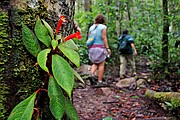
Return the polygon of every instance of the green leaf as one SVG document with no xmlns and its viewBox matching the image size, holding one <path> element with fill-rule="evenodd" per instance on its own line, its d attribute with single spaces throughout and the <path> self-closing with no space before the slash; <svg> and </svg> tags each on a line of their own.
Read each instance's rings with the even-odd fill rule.
<svg viewBox="0 0 180 120">
<path fill-rule="evenodd" d="M 38 53 L 41 51 L 40 46 L 37 39 L 34 34 L 26 25 L 22 23 L 22 35 L 24 44 L 27 50 L 35 57 L 37 57 Z"/>
<path fill-rule="evenodd" d="M 41 22 L 40 18 L 38 16 L 38 20 L 36 21 L 35 30 L 36 35 L 40 41 L 46 45 L 48 48 L 50 45 L 51 39 L 46 28 Z"/>
<path fill-rule="evenodd" d="M 138 99 L 140 97 L 133 95 L 135 96 L 131 96 L 131 98 Z"/>
<path fill-rule="evenodd" d="M 83 83 L 84 83 L 84 81 L 78 73 L 73 69 L 71 70 L 73 70 L 73 74 Z"/>
<path fill-rule="evenodd" d="M 70 48 L 65 46 L 62 44 L 61 43 L 58 47 L 68 59 L 78 67 L 80 66 L 80 58 L 78 53 L 72 49 L 70 49 Z"/>
<path fill-rule="evenodd" d="M 53 39 L 51 42 L 51 44 L 53 48 L 54 51 L 55 49 L 58 45 L 58 41 Z"/>
<path fill-rule="evenodd" d="M 75 44 L 73 40 L 67 40 L 69 41 L 62 43 L 64 44 L 60 44 L 63 46 L 74 50 L 78 50 L 78 48 L 76 44 Z"/>
<path fill-rule="evenodd" d="M 65 103 L 65 111 L 66 115 L 71 119 L 69 120 L 79 120 L 78 114 L 74 106 L 69 99 L 66 98 Z"/>
<path fill-rule="evenodd" d="M 101 120 L 113 120 L 113 118 L 111 117 L 106 117 Z"/>
<path fill-rule="evenodd" d="M 71 98 L 71 95 L 74 83 L 74 76 L 72 70 L 72 69 L 68 63 L 68 62 L 64 60 L 65 59 L 58 55 L 53 55 L 52 58 L 52 71 L 55 78 L 58 84 L 66 91 L 70 98 Z"/>
<path fill-rule="evenodd" d="M 45 49 L 43 50 L 38 54 L 37 59 L 39 66 L 45 71 L 49 73 L 49 71 L 47 67 L 46 68 L 47 57 L 49 52 L 50 54 L 51 49 Z"/>
<path fill-rule="evenodd" d="M 58 120 L 60 120 L 63 116 L 65 109 L 65 98 L 60 87 L 57 83 L 54 78 L 50 76 L 49 80 L 48 91 L 48 95 L 50 99 L 50 109 L 54 117 Z"/>
<path fill-rule="evenodd" d="M 42 20 L 44 24 L 44 25 L 47 29 L 52 39 L 54 38 L 53 30 L 48 23 L 44 20 Z"/>
<path fill-rule="evenodd" d="M 172 107 L 174 106 L 169 102 L 165 102 L 166 105 Z"/>
<path fill-rule="evenodd" d="M 12 111 L 9 117 L 8 116 L 8 120 L 31 120 L 33 112 L 34 104 L 34 102 L 36 98 L 36 93 L 33 94 L 29 97 L 23 101 L 18 104 Z"/>
</svg>

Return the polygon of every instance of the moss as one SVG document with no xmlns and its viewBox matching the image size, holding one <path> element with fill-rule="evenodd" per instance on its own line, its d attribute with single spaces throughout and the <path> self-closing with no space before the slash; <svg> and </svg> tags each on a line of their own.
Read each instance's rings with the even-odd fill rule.
<svg viewBox="0 0 180 120">
<path fill-rule="evenodd" d="M 8 60 L 7 61 L 8 55 L 8 53 L 7 55 L 4 47 L 4 44 L 7 44 L 8 40 L 8 33 L 9 29 L 8 24 L 8 13 L 6 12 L 1 11 L 0 14 L 0 55 L 1 53 L 0 62 L 0 67 L 1 65 L 0 70 L 0 92 L 1 90 L 0 95 L 0 119 L 4 119 L 5 117 L 4 113 L 7 111 L 6 108 L 6 106 L 4 104 L 5 100 L 6 102 L 7 100 L 6 94 L 7 95 L 9 94 L 8 90 L 9 91 L 8 85 L 6 83 L 3 77 L 3 73 L 5 72 L 5 68 L 2 66 L 5 66 L 5 64 Z"/>
<path fill-rule="evenodd" d="M 57 17 L 54 13 L 50 14 L 47 11 L 45 6 L 39 2 L 39 7 L 35 9 L 32 9 L 29 7 L 26 9 L 21 10 L 13 7 L 8 8 L 7 10 L 3 10 L 4 12 L 0 11 L 0 48 L 1 56 L 0 60 L 1 70 L 0 70 L 2 74 L 1 73 L 0 79 L 2 84 L 0 84 L 0 91 L 1 89 L 0 97 L 2 101 L 0 101 L 0 107 L 2 103 L 0 118 L 1 119 L 7 119 L 12 109 L 20 102 L 29 96 L 39 88 L 40 88 L 42 84 L 42 80 L 44 79 L 44 72 L 38 67 L 33 65 L 38 61 L 26 50 L 26 49 L 23 43 L 21 31 L 22 26 L 21 25 L 22 22 L 28 26 L 31 30 L 33 30 L 38 16 L 42 19 L 46 20 L 51 26 L 53 28 L 55 28 L 55 24 L 56 24 L 58 19 Z M 48 109 L 43 109 L 42 114 L 43 112 L 42 118 L 48 119 L 52 119 L 53 118 L 51 114 Z M 48 108 L 50 107 L 46 104 L 50 102 L 49 101 L 47 97 L 44 102 L 44 108 Z"/>
<path fill-rule="evenodd" d="M 32 9 L 28 7 L 26 10 L 21 10 L 11 7 L 11 9 L 9 10 L 3 10 L 7 12 L 0 12 L 0 53 L 1 51 L 0 63 L 1 67 L 0 68 L 0 73 L 2 73 L 0 76 L 0 82 L 1 80 L 0 89 L 0 112 L 0 119 L 7 119 L 12 109 L 20 102 L 29 96 L 39 88 L 40 88 L 42 84 L 42 80 L 44 79 L 44 72 L 38 67 L 33 65 L 38 61 L 26 50 L 26 49 L 23 43 L 21 29 L 21 24 L 22 22 L 26 24 L 27 26 L 33 30 L 34 28 L 37 16 L 41 16 L 39 17 L 48 20 L 49 15 L 44 6 L 40 5 L 37 9 Z M 45 117 L 52 116 L 50 115 L 49 115 Z M 44 112 L 46 113 L 46 109 Z"/>
<path fill-rule="evenodd" d="M 173 109 L 175 109 L 175 108 L 180 106 L 180 99 L 179 94 L 174 93 L 170 92 L 164 92 L 164 94 L 162 93 L 155 93 L 154 96 L 155 98 L 161 101 L 168 101 L 173 105 Z M 174 97 L 169 97 L 172 96 Z"/>
<path fill-rule="evenodd" d="M 0 61 L 0 66 L 1 64 L 0 71 L 1 71 L 0 78 L 1 83 L 0 86 L 0 107 L 0 119 L 6 119 L 9 114 L 14 107 L 16 105 L 21 101 L 28 97 L 30 95 L 42 85 L 42 78 L 44 77 L 42 71 L 39 67 L 35 67 L 34 64 L 36 63 L 36 59 L 27 52 L 22 41 L 21 28 L 21 21 L 29 25 L 32 29 L 34 25 L 36 20 L 37 19 L 35 19 L 38 14 L 38 10 L 35 12 L 29 8 L 25 11 L 19 11 L 19 10 L 15 8 L 11 8 L 10 12 L 8 14 L 8 10 L 5 12 L 0 11 L 0 50 L 1 54 Z"/>
</svg>

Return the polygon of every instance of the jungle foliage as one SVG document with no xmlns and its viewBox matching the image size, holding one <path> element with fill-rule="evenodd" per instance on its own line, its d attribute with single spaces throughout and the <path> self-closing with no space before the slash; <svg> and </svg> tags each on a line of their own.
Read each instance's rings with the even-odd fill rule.
<svg viewBox="0 0 180 120">
<path fill-rule="evenodd" d="M 50 17 L 46 10 L 46 6 L 41 5 L 33 10 L 29 7 L 25 10 L 19 10 L 15 8 L 10 8 L 6 11 L 0 9 L 0 50 L 1 56 L 0 63 L 1 67 L 0 82 L 2 83 L 0 86 L 0 111 L 0 119 L 6 119 L 13 107 L 26 98 L 28 98 L 20 105 L 23 105 L 30 101 L 33 102 L 38 92 L 33 92 L 43 85 L 41 80 L 47 75 L 43 73 L 50 72 L 45 65 L 50 49 L 43 50 L 50 47 L 53 49 L 53 55 L 57 44 L 58 46 L 58 50 L 62 51 L 63 57 L 66 56 L 65 60 L 70 59 L 74 65 L 78 66 L 82 63 L 89 63 L 85 42 L 87 38 L 88 29 L 93 23 L 94 18 L 98 14 L 102 14 L 106 16 L 108 29 L 107 31 L 110 47 L 112 51 L 112 55 L 110 60 L 107 64 L 115 63 L 118 64 L 117 41 L 118 35 L 116 23 L 117 19 L 119 22 L 119 30 L 128 29 L 135 40 L 136 47 L 139 55 L 145 55 L 150 61 L 151 68 L 155 70 L 157 69 L 164 70 L 165 66 L 163 66 L 164 60 L 162 54 L 162 47 L 163 25 L 164 21 L 163 16 L 163 8 L 161 0 L 85 0 L 77 0 L 75 19 L 81 28 L 83 39 L 80 41 L 75 41 L 79 49 L 80 63 L 74 60 L 77 56 L 76 47 L 70 50 L 65 48 L 71 44 L 74 46 L 74 42 L 67 41 L 67 45 L 58 45 L 57 40 L 52 40 L 52 35 L 42 38 L 44 34 L 39 32 L 39 28 L 33 29 L 36 22 L 37 15 L 41 18 L 45 18 L 48 23 L 54 28 L 57 21 L 57 17 L 52 11 L 53 18 Z M 177 74 L 180 74 L 179 56 L 180 54 L 180 27 L 180 18 L 179 14 L 180 10 L 179 4 L 179 0 L 168 1 L 168 6 L 169 12 L 167 17 L 169 21 L 168 44 L 168 68 Z M 25 48 L 22 42 L 22 35 L 21 30 L 22 26 L 21 21 L 24 21 L 26 25 L 23 27 L 29 29 L 36 31 L 39 43 L 40 43 L 41 47 L 37 46 L 36 51 L 32 50 L 26 46 L 28 48 L 29 52 Z M 40 105 L 45 107 L 42 109 L 43 117 L 47 119 L 53 115 L 46 114 L 49 109 L 49 101 L 48 96 L 43 94 L 45 96 L 43 100 L 45 103 Z M 53 60 L 55 64 L 61 64 L 65 66 L 70 66 L 62 58 L 54 54 Z M 57 90 L 56 93 L 61 94 L 59 89 L 60 79 L 59 84 L 55 82 L 51 83 L 53 78 L 50 77 L 51 81 L 48 86 L 56 86 L 54 87 L 50 87 L 50 90 Z M 7 10 L 10 0 L 2 0 L 0 4 L 2 8 Z M 72 27 L 65 26 L 68 30 L 62 32 L 71 33 L 72 31 Z M 72 23 L 74 11 L 72 10 L 69 16 Z M 51 103 L 56 98 L 52 94 L 48 94 L 51 99 Z M 36 56 L 38 59 L 40 67 L 34 66 L 35 61 L 37 61 Z M 78 76 L 76 73 L 68 68 L 72 78 L 72 73 Z M 28 111 L 32 112 L 33 105 L 31 103 Z M 72 88 L 73 87 L 66 89 L 69 95 Z M 64 14 L 69 12 L 63 8 Z M 120 4 L 117 10 L 117 2 L 121 3 Z M 73 57 L 68 53 L 75 53 Z M 163 76 L 163 74 L 159 74 L 159 78 Z M 53 65 L 55 70 L 57 65 Z M 46 89 L 43 93 L 47 94 Z M 67 0 L 63 0 L 59 2 L 64 2 Z M 168 75 L 171 72 L 166 71 Z M 37 41 L 36 37 L 33 41 Z M 116 13 L 118 10 L 119 16 Z M 56 114 L 54 110 L 52 113 Z M 54 4 L 57 2 L 51 2 Z M 46 22 L 42 23 L 46 25 Z M 70 111 L 66 111 L 67 114 Z M 73 106 L 68 103 L 71 107 Z M 43 58 L 43 60 L 39 60 Z"/>
<path fill-rule="evenodd" d="M 116 26 L 116 22 L 118 18 L 119 23 L 118 27 L 120 31 L 127 29 L 129 30 L 131 35 L 135 38 L 135 44 L 139 55 L 145 55 L 151 62 L 151 68 L 155 70 L 156 69 L 161 69 L 161 70 L 165 69 L 164 62 L 162 47 L 163 47 L 162 41 L 163 31 L 163 25 L 164 21 L 163 16 L 164 15 L 162 1 L 160 0 L 147 0 L 149 1 L 141 0 L 113 0 L 109 1 L 109 0 L 104 1 L 100 0 L 89 0 L 91 4 L 89 11 L 83 6 L 77 4 L 83 4 L 82 0 L 78 0 L 77 2 L 75 18 L 82 30 L 83 37 L 82 41 L 78 42 L 82 49 L 80 49 L 81 61 L 84 63 L 88 63 L 87 54 L 85 43 L 87 37 L 87 33 L 90 25 L 92 25 L 95 17 L 99 14 L 103 14 L 107 20 L 106 24 L 108 27 L 107 33 L 110 46 L 112 53 L 111 60 L 112 62 L 117 60 L 117 40 L 120 36 L 117 36 Z M 167 33 L 168 37 L 168 63 L 169 67 L 173 67 L 176 73 L 180 74 L 180 67 L 179 63 L 180 59 L 179 57 L 180 53 L 180 47 L 179 43 L 180 39 L 180 21 L 179 23 L 180 18 L 179 14 L 180 10 L 179 5 L 179 0 L 171 0 L 173 1 L 168 1 L 168 5 L 169 13 L 167 17 L 170 25 L 169 28 L 169 33 Z M 115 15 L 118 9 L 119 16 Z M 117 2 L 119 2 L 119 6 L 117 6 Z"/>
</svg>

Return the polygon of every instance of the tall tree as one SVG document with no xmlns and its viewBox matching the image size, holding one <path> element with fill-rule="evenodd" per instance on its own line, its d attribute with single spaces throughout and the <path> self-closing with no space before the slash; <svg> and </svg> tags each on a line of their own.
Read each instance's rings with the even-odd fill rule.
<svg viewBox="0 0 180 120">
<path fill-rule="evenodd" d="M 127 0 L 127 10 L 128 16 L 128 20 L 131 21 L 130 6 L 131 1 L 129 0 Z M 130 29 L 132 27 L 131 22 L 129 23 Z"/>
<path fill-rule="evenodd" d="M 162 57 L 164 61 L 164 65 L 167 66 L 168 66 L 168 40 L 169 26 L 168 10 L 168 0 L 164 0 L 162 1 L 163 11 L 163 28 L 162 43 Z"/>
<path fill-rule="evenodd" d="M 6 86 L 6 94 L 2 97 L 0 93 L 0 99 L 4 97 L 3 104 L 3 112 L 0 113 L 0 120 L 2 116 L 6 119 L 13 107 L 41 86 L 42 81 L 40 80 L 45 76 L 41 70 L 38 67 L 32 66 L 38 61 L 28 53 L 24 46 L 22 38 L 22 23 L 26 24 L 29 28 L 33 30 L 36 21 L 38 17 L 47 21 L 54 30 L 59 20 L 59 16 L 63 14 L 67 17 L 69 22 L 64 23 L 68 25 L 64 25 L 63 23 L 61 31 L 64 37 L 68 35 L 73 32 L 72 31 L 74 16 L 75 0 L 39 0 L 37 3 L 37 0 L 22 0 L 24 1 L 16 0 L 6 0 L 0 3 L 0 22 L 2 22 L 0 32 L 0 39 L 2 39 L 6 42 L 3 42 L 2 47 L 4 49 L 0 49 L 1 53 L 1 67 L 2 69 L 0 70 L 2 73 L 0 80 L 0 89 L 2 86 Z M 42 119 L 48 119 L 52 118 L 52 115 L 47 113 L 49 108 L 48 108 L 46 103 L 44 103 L 42 107 L 47 108 L 43 110 Z M 47 98 L 43 98 L 42 102 L 49 102 Z"/>
<path fill-rule="evenodd" d="M 62 27 L 62 32 L 64 37 L 70 34 L 71 33 L 72 33 L 74 25 L 74 20 L 75 6 L 75 0 L 59 0 L 57 3 L 58 6 L 60 6 L 60 8 L 58 12 L 58 14 L 64 15 L 68 18 L 68 22 L 66 23 L 69 24 L 64 26 L 66 27 Z M 52 6 L 56 7 L 55 6 L 57 5 L 52 4 Z"/>
<path fill-rule="evenodd" d="M 120 13 L 119 15 L 120 11 L 119 9 L 120 7 L 120 1 L 118 0 L 116 0 L 116 29 L 117 37 L 121 36 L 120 35 L 119 20 L 120 22 Z"/>
<path fill-rule="evenodd" d="M 106 15 L 107 25 L 108 27 L 108 21 L 109 17 L 108 19 L 109 10 L 108 5 L 109 7 L 109 0 L 106 0 L 106 7 L 107 5 L 106 10 Z"/>
<path fill-rule="evenodd" d="M 77 9 L 78 13 L 80 10 L 80 6 L 81 2 L 80 4 L 81 0 L 77 0 Z"/>
<path fill-rule="evenodd" d="M 85 1 L 84 5 L 84 9 L 86 12 L 90 11 L 91 1 L 92 0 L 85 0 L 84 3 Z"/>
</svg>

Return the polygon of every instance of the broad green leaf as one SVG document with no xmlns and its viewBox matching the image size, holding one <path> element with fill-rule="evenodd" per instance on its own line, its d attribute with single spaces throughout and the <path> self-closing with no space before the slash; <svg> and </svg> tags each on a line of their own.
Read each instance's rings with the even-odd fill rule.
<svg viewBox="0 0 180 120">
<path fill-rule="evenodd" d="M 78 53 L 72 49 L 71 49 L 67 47 L 62 44 L 61 43 L 58 47 L 68 59 L 78 67 L 80 66 L 80 58 Z"/>
<path fill-rule="evenodd" d="M 42 20 L 44 24 L 44 25 L 47 29 L 49 33 L 50 34 L 52 39 L 54 38 L 53 30 L 48 23 L 44 20 Z"/>
<path fill-rule="evenodd" d="M 74 83 L 74 76 L 72 70 L 72 69 L 67 61 L 63 60 L 65 59 L 58 55 L 53 55 L 52 58 L 52 71 L 55 78 L 58 84 L 66 91 L 70 98 L 71 98 L 71 95 Z"/>
<path fill-rule="evenodd" d="M 79 120 L 78 114 L 74 106 L 69 99 L 66 98 L 65 103 L 65 111 L 66 115 L 71 119 L 69 120 Z"/>
<path fill-rule="evenodd" d="M 46 28 L 41 22 L 40 18 L 38 16 L 38 20 L 36 21 L 35 30 L 36 35 L 40 41 L 46 45 L 48 48 L 50 45 L 51 39 Z"/>
<path fill-rule="evenodd" d="M 78 73 L 73 69 L 71 70 L 73 70 L 73 74 L 83 83 L 84 83 L 84 81 Z"/>
<path fill-rule="evenodd" d="M 78 50 L 78 48 L 76 44 L 75 44 L 73 40 L 67 40 L 69 41 L 62 43 L 64 44 L 60 44 L 63 46 L 74 50 Z"/>
<path fill-rule="evenodd" d="M 54 51 L 55 49 L 58 45 L 58 41 L 53 39 L 51 42 L 51 44 L 53 48 Z"/>
<path fill-rule="evenodd" d="M 23 101 L 18 104 L 12 111 L 9 117 L 8 116 L 8 120 L 31 120 L 33 112 L 34 104 L 34 102 L 36 98 L 36 93 L 33 94 L 29 97 Z"/>
<path fill-rule="evenodd" d="M 24 24 L 22 22 L 22 35 L 24 44 L 27 50 L 35 57 L 37 57 L 38 53 L 41 51 L 40 46 L 36 37 L 32 31 Z"/>
<path fill-rule="evenodd" d="M 50 54 L 51 49 L 45 49 L 43 50 L 38 54 L 37 59 L 39 66 L 45 71 L 49 73 L 49 71 L 47 67 L 46 68 L 47 57 L 49 52 Z"/>
<path fill-rule="evenodd" d="M 48 91 L 48 95 L 50 99 L 50 109 L 53 115 L 57 120 L 61 120 L 62 117 L 64 113 L 65 109 L 65 98 L 60 87 L 57 83 L 54 78 L 50 76 L 49 80 Z"/>
</svg>

